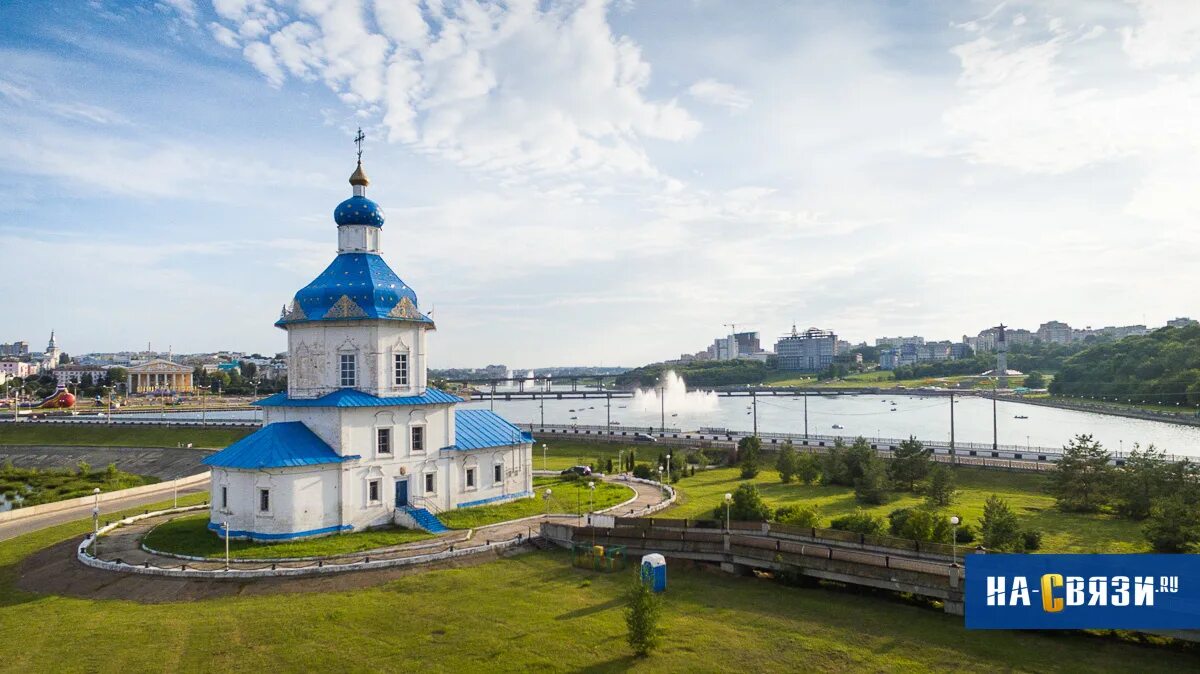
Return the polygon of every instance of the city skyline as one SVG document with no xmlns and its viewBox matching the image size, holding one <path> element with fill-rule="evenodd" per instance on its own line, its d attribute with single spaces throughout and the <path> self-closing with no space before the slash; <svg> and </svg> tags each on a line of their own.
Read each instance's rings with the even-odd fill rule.
<svg viewBox="0 0 1200 674">
<path fill-rule="evenodd" d="M 700 346 L 724 323 L 753 326 L 772 342 L 792 325 L 830 327 L 854 343 L 892 334 L 958 339 L 965 327 L 1006 323 L 1031 329 L 1050 319 L 1082 326 L 1161 324 L 1192 312 L 1184 295 L 1195 273 L 1187 263 L 1200 238 L 1189 220 L 1200 208 L 1192 189 L 1199 136 L 1184 115 L 1194 106 L 1197 18 L 1154 2 L 1040 6 L 1032 3 L 971 3 L 937 10 L 880 5 L 845 10 L 833 3 L 742 12 L 735 6 L 695 2 L 668 15 L 645 3 L 512 4 L 480 14 L 468 2 L 440 11 L 403 3 L 342 3 L 320 14 L 266 2 L 173 2 L 147 6 L 118 3 L 0 9 L 6 72 L 0 76 L 0 111 L 10 123 L 0 133 L 0 243 L 7 252 L 8 282 L 41 289 L 5 293 L 6 336 L 39 347 L 55 327 L 70 353 L 123 350 L 149 341 L 180 352 L 285 350 L 284 334 L 270 325 L 297 286 L 326 264 L 333 211 L 353 167 L 353 131 L 364 127 L 374 196 L 389 213 L 382 248 L 439 323 L 429 364 L 440 367 L 493 363 L 639 365 Z"/>
</svg>

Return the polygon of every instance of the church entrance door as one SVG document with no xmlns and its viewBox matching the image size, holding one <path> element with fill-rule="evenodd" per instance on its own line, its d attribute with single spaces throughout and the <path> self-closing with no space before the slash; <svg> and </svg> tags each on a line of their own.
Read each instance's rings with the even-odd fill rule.
<svg viewBox="0 0 1200 674">
<path fill-rule="evenodd" d="M 400 508 L 405 507 L 409 505 L 408 498 L 408 479 L 400 479 L 395 482 L 395 507 Z"/>
</svg>

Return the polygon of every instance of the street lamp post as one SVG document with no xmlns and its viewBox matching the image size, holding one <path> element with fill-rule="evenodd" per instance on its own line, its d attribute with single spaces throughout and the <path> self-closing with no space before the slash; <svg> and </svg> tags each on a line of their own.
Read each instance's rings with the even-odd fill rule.
<svg viewBox="0 0 1200 674">
<path fill-rule="evenodd" d="M 94 558 L 98 556 L 98 540 L 99 518 L 100 511 L 99 508 L 99 501 L 100 487 L 93 488 L 94 504 L 93 510 L 92 512 L 94 524 L 93 547 L 92 553 Z"/>
<path fill-rule="evenodd" d="M 546 509 L 546 513 L 547 519 L 549 515 L 550 500 L 552 493 L 551 488 L 546 488 L 544 492 L 543 498 L 545 503 Z"/>
<path fill-rule="evenodd" d="M 230 529 L 228 521 L 222 521 L 220 525 L 224 535 L 225 551 L 225 570 L 229 572 L 230 564 L 230 548 L 229 541 Z"/>
<path fill-rule="evenodd" d="M 666 456 L 666 462 L 667 478 L 670 482 L 672 478 L 672 470 L 671 455 L 669 452 Z"/>
<path fill-rule="evenodd" d="M 949 519 L 952 525 L 952 561 L 953 565 L 957 566 L 957 556 L 956 552 L 957 534 L 956 536 L 957 527 L 961 520 L 958 516 L 953 516 Z"/>
<path fill-rule="evenodd" d="M 543 469 L 548 471 L 547 464 L 547 444 L 543 442 Z"/>
<path fill-rule="evenodd" d="M 724 494 L 724 500 L 726 508 L 726 532 L 730 531 L 730 510 L 732 499 L 732 494 L 728 492 Z"/>
</svg>

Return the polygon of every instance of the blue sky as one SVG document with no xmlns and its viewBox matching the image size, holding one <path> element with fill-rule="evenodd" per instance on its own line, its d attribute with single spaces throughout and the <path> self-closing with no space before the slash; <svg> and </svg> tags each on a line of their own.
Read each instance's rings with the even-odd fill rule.
<svg viewBox="0 0 1200 674">
<path fill-rule="evenodd" d="M 795 3 L 690 1 L 549 2 L 174 0 L 157 3 L 73 2 L 0 5 L 0 244 L 11 291 L 0 298 L 1 340 L 27 339 L 39 346 L 53 327 L 68 352 L 138 348 L 282 350 L 285 336 L 272 326 L 282 304 L 327 264 L 336 247 L 332 208 L 349 193 L 354 128 L 364 127 L 371 196 L 385 207 L 384 255 L 436 317 L 433 365 L 637 364 L 700 349 L 732 322 L 773 338 L 795 323 L 833 329 L 854 342 L 903 333 L 954 339 L 1000 321 L 1029 328 L 1053 318 L 1079 326 L 1161 322 L 1195 309 L 1200 126 L 1200 8 L 1188 2 Z"/>
</svg>

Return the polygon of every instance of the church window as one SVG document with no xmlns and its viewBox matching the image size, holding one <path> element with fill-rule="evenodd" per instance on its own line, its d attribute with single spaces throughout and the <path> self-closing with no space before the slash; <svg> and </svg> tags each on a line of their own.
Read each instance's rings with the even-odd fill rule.
<svg viewBox="0 0 1200 674">
<path fill-rule="evenodd" d="M 340 354 L 340 385 L 343 387 L 352 387 L 356 385 L 356 358 L 354 354 Z"/>
<path fill-rule="evenodd" d="M 420 452 L 424 451 L 424 427 L 420 426 L 411 427 L 411 449 L 415 452 Z"/>
<path fill-rule="evenodd" d="M 408 354 L 395 354 L 395 375 L 394 382 L 396 386 L 408 386 Z"/>
<path fill-rule="evenodd" d="M 391 441 L 391 428 L 379 428 L 377 431 L 377 454 L 392 454 Z"/>
<path fill-rule="evenodd" d="M 466 488 L 475 488 L 475 468 L 466 468 Z"/>
<path fill-rule="evenodd" d="M 503 481 L 503 464 L 498 463 L 494 465 L 494 482 L 499 483 Z"/>
<path fill-rule="evenodd" d="M 270 512 L 270 489 L 259 489 L 259 512 Z"/>
<path fill-rule="evenodd" d="M 369 481 L 368 486 L 368 498 L 370 503 L 376 503 L 380 501 L 381 493 L 381 481 L 378 479 Z"/>
<path fill-rule="evenodd" d="M 425 493 L 434 493 L 435 489 L 435 473 L 426 473 L 424 477 L 425 479 Z"/>
</svg>

